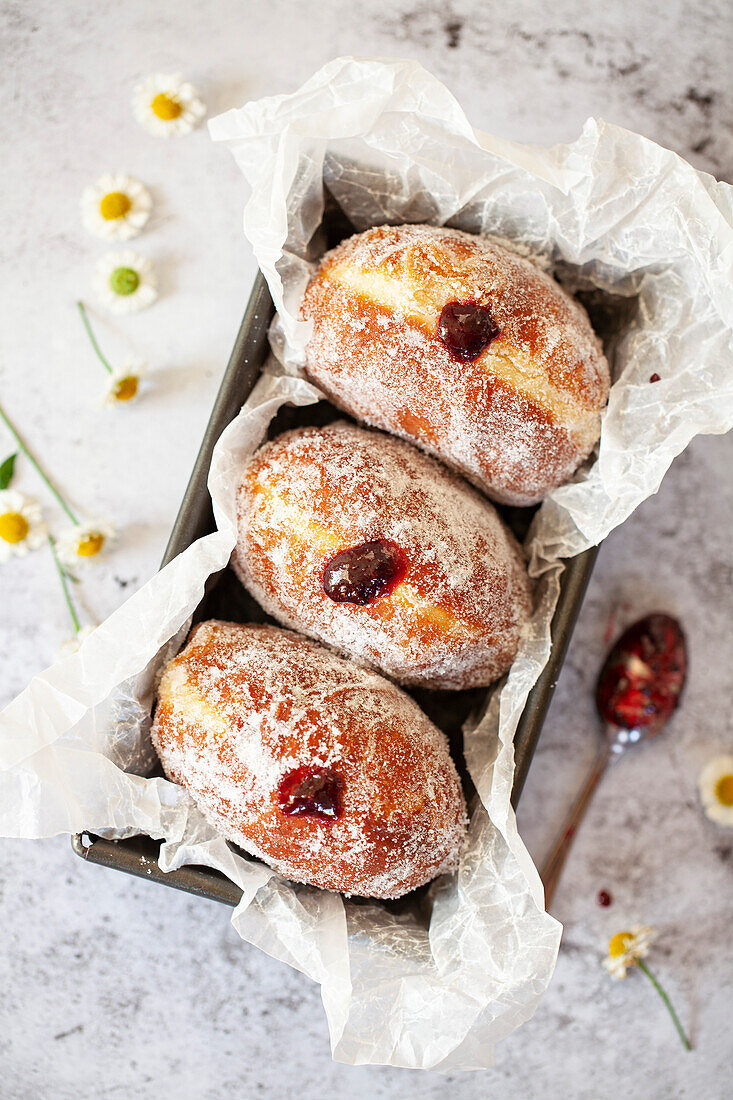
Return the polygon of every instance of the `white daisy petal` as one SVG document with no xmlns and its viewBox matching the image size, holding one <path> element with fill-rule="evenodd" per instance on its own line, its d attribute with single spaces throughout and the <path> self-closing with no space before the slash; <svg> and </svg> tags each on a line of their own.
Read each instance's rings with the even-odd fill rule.
<svg viewBox="0 0 733 1100">
<path fill-rule="evenodd" d="M 88 564 L 96 560 L 102 552 L 108 549 L 115 539 L 115 530 L 104 521 L 90 520 L 65 530 L 58 536 L 56 547 L 58 559 L 64 567 L 71 569 Z"/>
<path fill-rule="evenodd" d="M 725 754 L 716 757 L 709 761 L 698 777 L 698 787 L 703 808 L 706 815 L 717 824 L 726 827 L 733 827 L 733 755 Z"/>
<path fill-rule="evenodd" d="M 609 956 L 603 960 L 603 965 L 611 977 L 618 980 L 625 978 L 627 973 L 628 962 L 623 956 L 615 958 Z"/>
<path fill-rule="evenodd" d="M 152 208 L 152 201 L 149 191 L 140 181 L 128 176 L 117 174 L 102 176 L 96 183 L 85 188 L 82 194 L 81 205 L 83 223 L 89 232 L 97 236 L 112 240 L 127 240 L 139 234 L 147 222 Z"/>
<path fill-rule="evenodd" d="M 149 307 L 157 298 L 157 281 L 152 265 L 148 259 L 132 251 L 124 251 L 115 253 L 109 253 L 102 257 L 96 266 L 93 281 L 93 289 L 99 301 L 113 312 L 122 313 L 132 312 Z"/>
<path fill-rule="evenodd" d="M 205 106 L 198 97 L 196 89 L 188 82 L 184 82 L 179 74 L 155 74 L 136 86 L 133 97 L 133 108 L 136 119 L 152 134 L 166 137 L 190 132 L 206 114 Z"/>
<path fill-rule="evenodd" d="M 24 556 L 31 550 L 39 548 L 47 539 L 48 529 L 43 519 L 40 507 L 36 501 L 12 489 L 0 491 L 0 563 L 8 562 L 12 556 Z"/>
</svg>

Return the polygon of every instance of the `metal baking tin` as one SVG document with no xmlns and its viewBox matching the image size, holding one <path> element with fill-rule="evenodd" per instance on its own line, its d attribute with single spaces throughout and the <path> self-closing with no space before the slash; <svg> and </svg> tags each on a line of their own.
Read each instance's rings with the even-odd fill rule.
<svg viewBox="0 0 733 1100">
<path fill-rule="evenodd" d="M 213 449 L 221 433 L 239 411 L 253 387 L 268 354 L 267 330 L 275 309 L 264 277 L 258 273 L 194 468 L 163 559 L 161 569 L 196 540 L 215 529 L 207 478 Z M 599 548 L 594 547 L 566 562 L 561 579 L 561 592 L 551 626 L 552 646 L 549 660 L 530 693 L 516 731 L 514 746 L 516 769 L 512 801 L 516 807 L 557 681 Z M 72 847 L 85 861 L 106 866 L 233 906 L 240 900 L 241 890 L 214 869 L 189 866 L 165 874 L 158 866 L 159 842 L 143 836 L 115 842 L 83 833 L 73 836 Z M 448 733 L 460 769 L 460 727 L 468 714 L 478 712 L 488 699 L 486 690 L 467 692 L 413 692 L 430 717 Z M 227 568 L 210 579 L 194 619 L 216 617 L 247 621 L 264 616 Z M 287 409 L 274 420 L 276 432 L 300 423 L 325 422 L 323 412 L 314 415 L 314 407 L 296 412 Z M 515 526 L 523 520 L 511 512 L 506 519 Z M 463 770 L 464 782 L 471 783 Z"/>
</svg>

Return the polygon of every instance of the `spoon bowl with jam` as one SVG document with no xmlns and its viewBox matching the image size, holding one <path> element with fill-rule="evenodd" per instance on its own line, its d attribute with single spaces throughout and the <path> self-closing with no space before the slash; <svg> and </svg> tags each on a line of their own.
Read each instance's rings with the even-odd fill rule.
<svg viewBox="0 0 733 1100">
<path fill-rule="evenodd" d="M 655 612 L 630 625 L 613 645 L 600 671 L 595 692 L 596 707 L 603 726 L 597 757 L 540 872 L 544 886 L 546 908 L 550 905 L 574 836 L 601 778 L 609 764 L 632 746 L 660 734 L 678 706 L 687 675 L 687 650 L 684 633 L 678 621 L 665 613 Z"/>
</svg>

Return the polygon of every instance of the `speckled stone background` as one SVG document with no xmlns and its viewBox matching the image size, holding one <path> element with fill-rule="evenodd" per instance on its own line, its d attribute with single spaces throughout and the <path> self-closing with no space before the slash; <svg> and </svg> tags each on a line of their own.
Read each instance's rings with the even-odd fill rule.
<svg viewBox="0 0 733 1100">
<path fill-rule="evenodd" d="M 81 510 L 110 518 L 122 531 L 117 548 L 84 586 L 85 614 L 97 622 L 154 572 L 182 494 L 256 268 L 239 228 L 244 185 L 226 151 L 211 145 L 205 130 L 167 145 L 139 130 L 128 107 L 133 83 L 154 70 L 180 70 L 198 85 L 212 114 L 250 98 L 292 89 L 331 56 L 348 53 L 417 57 L 449 85 L 478 127 L 515 139 L 545 144 L 574 138 L 589 113 L 640 130 L 723 179 L 733 179 L 733 88 L 730 77 L 733 19 L 727 0 L 625 0 L 597 6 L 576 0 L 490 2 L 216 0 L 99 2 L 20 0 L 2 3 L 2 255 L 0 390 L 4 404 Z M 711 754 L 731 746 L 731 440 L 706 437 L 677 460 L 659 492 L 603 548 L 520 808 L 520 824 L 532 853 L 540 860 L 593 753 L 596 725 L 590 696 L 610 613 L 632 615 L 658 606 L 680 614 L 690 636 L 691 678 L 683 708 L 665 738 L 619 763 L 603 784 L 571 857 L 553 909 L 566 928 L 555 979 L 536 1016 L 498 1048 L 495 1070 L 451 1076 L 332 1064 L 317 987 L 237 939 L 224 908 L 79 862 L 64 837 L 42 842 L 0 841 L 0 1096 L 5 1100 L 101 1098 L 208 1100 L 257 1097 L 472 1098 L 611 1098 L 720 1100 L 730 1094 L 732 980 L 733 836 L 702 818 L 697 801 L 695 776 Z M 105 381 L 73 311 L 103 244 L 87 237 L 78 220 L 81 187 L 103 172 L 122 170 L 143 178 L 155 196 L 155 219 L 137 245 L 159 268 L 162 300 L 149 313 L 98 328 L 111 355 L 132 343 L 155 372 L 148 397 L 135 408 L 108 412 L 94 403 Z M 43 551 L 3 568 L 0 577 L 0 702 L 6 702 L 49 662 L 68 629 L 51 562 Z M 613 985 L 599 967 L 607 936 L 634 921 L 654 923 L 663 934 L 653 960 L 693 1038 L 695 1053 L 685 1054 L 653 992 L 640 974 Z M 31 470 L 22 466 L 19 487 L 38 492 Z M 594 903 L 601 887 L 615 898 L 610 910 Z"/>
</svg>

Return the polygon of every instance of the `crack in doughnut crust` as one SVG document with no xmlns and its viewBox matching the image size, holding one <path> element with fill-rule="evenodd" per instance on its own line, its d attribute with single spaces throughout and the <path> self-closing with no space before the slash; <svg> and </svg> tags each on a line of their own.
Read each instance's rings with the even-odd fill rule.
<svg viewBox="0 0 733 1100">
<path fill-rule="evenodd" d="M 210 621 L 195 627 L 185 648 L 166 667 L 160 681 L 152 738 L 168 778 L 186 787 L 209 822 L 229 839 L 290 879 L 349 894 L 379 898 L 395 898 L 456 867 L 467 824 L 463 793 L 445 738 L 413 701 L 389 681 L 340 658 L 312 642 L 274 627 Z M 278 783 L 296 768 L 329 768 L 340 781 L 340 815 L 327 823 L 310 814 L 288 816 L 278 802 Z"/>
<path fill-rule="evenodd" d="M 529 583 L 519 547 L 491 504 L 457 475 L 403 441 L 341 422 L 320 429 L 308 428 L 285 433 L 256 452 L 245 467 L 238 498 L 238 541 L 231 561 L 236 573 L 263 608 L 283 625 L 304 632 L 403 683 L 436 688 L 459 689 L 489 685 L 508 669 L 517 651 L 520 632 L 531 610 Z M 324 590 L 324 572 L 330 560 L 348 549 L 384 541 L 398 547 L 405 569 L 390 591 L 364 604 L 333 601 Z"/>
<path fill-rule="evenodd" d="M 306 351 L 306 373 L 337 405 L 364 422 L 412 440 L 458 469 L 498 502 L 529 506 L 569 479 L 597 442 L 610 384 L 608 365 L 584 310 L 556 282 L 529 262 L 492 240 L 451 229 L 419 225 L 374 228 L 349 239 L 325 255 L 304 296 L 300 318 L 314 322 L 314 330 Z M 500 332 L 473 362 L 457 362 L 437 333 L 442 309 L 450 302 L 472 302 L 488 308 Z"/>
</svg>

